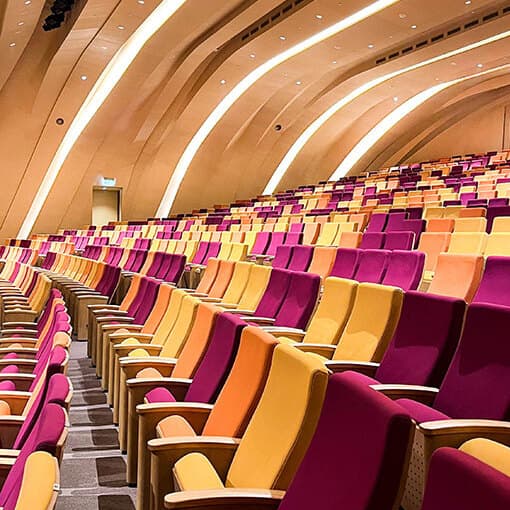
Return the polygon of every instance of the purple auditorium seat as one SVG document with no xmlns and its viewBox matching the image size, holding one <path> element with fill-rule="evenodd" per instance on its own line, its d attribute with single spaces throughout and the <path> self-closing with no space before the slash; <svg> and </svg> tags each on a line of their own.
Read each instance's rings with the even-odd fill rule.
<svg viewBox="0 0 510 510">
<path fill-rule="evenodd" d="M 510 216 L 510 206 L 494 206 L 488 208 L 486 217 L 487 219 L 487 224 L 486 231 L 491 233 L 493 221 L 495 217 L 502 216 Z"/>
<path fill-rule="evenodd" d="M 421 207 L 410 207 L 405 209 L 405 211 L 408 215 L 408 219 L 422 219 L 423 213 L 423 208 Z"/>
<path fill-rule="evenodd" d="M 0 492 L 0 506 L 6 510 L 14 510 L 16 506 L 16 502 L 20 489 L 25 465 L 29 455 L 36 451 L 46 451 L 53 455 L 57 454 L 58 443 L 61 439 L 66 427 L 66 415 L 62 407 L 56 404 L 48 404 L 42 411 L 40 416 L 30 436 L 23 446 L 7 476 Z"/>
<path fill-rule="evenodd" d="M 409 399 L 399 399 L 398 402 L 407 409 L 417 424 L 430 421 L 454 419 L 479 419 L 508 421 L 510 417 L 510 394 L 507 390 L 510 386 L 510 343 L 504 340 L 510 330 L 510 308 L 497 305 L 481 304 L 471 304 L 468 310 L 464 329 L 457 350 L 431 407 Z"/>
<path fill-rule="evenodd" d="M 130 267 L 128 270 L 136 273 L 139 272 L 143 265 L 145 261 L 147 255 L 147 251 L 142 249 L 138 249 L 134 250 L 131 250 L 135 252 L 131 262 Z"/>
<path fill-rule="evenodd" d="M 477 199 L 477 193 L 475 192 L 466 192 L 468 193 L 463 193 L 460 195 L 461 205 L 466 206 L 467 206 L 468 202 L 473 201 Z"/>
<path fill-rule="evenodd" d="M 153 277 L 158 279 L 162 279 L 167 272 L 171 254 L 168 254 L 164 252 L 155 252 L 152 261 L 148 269 L 147 268 L 146 276 Z"/>
<path fill-rule="evenodd" d="M 302 233 L 304 228 L 304 224 L 302 223 L 295 223 L 291 224 L 289 229 L 289 233 Z"/>
<path fill-rule="evenodd" d="M 57 255 L 56 252 L 48 252 L 41 266 L 44 269 L 50 269 L 55 261 Z"/>
<path fill-rule="evenodd" d="M 289 245 L 301 245 L 302 243 L 303 234 L 300 232 L 290 232 L 286 234 L 284 244 Z"/>
<path fill-rule="evenodd" d="M 224 383 L 236 356 L 242 331 L 248 324 L 239 317 L 229 313 L 223 313 L 218 316 L 209 344 L 202 360 L 191 382 L 183 395 L 174 394 L 166 388 L 158 387 L 148 392 L 145 396 L 148 403 L 163 402 L 173 402 L 180 400 L 185 402 L 214 403 Z"/>
<path fill-rule="evenodd" d="M 389 232 L 397 230 L 402 230 L 402 226 L 403 222 L 407 219 L 407 214 L 404 212 L 395 212 L 389 214 L 385 229 L 386 232 Z"/>
<path fill-rule="evenodd" d="M 384 245 L 384 249 L 389 250 L 412 250 L 414 245 L 414 232 L 387 232 L 386 235 Z"/>
<path fill-rule="evenodd" d="M 214 258 L 218 255 L 221 248 L 221 242 L 210 242 L 208 246 L 207 252 L 204 258 L 203 264 L 206 265 L 209 259 L 210 258 Z"/>
<path fill-rule="evenodd" d="M 284 244 L 285 236 L 285 232 L 274 232 L 272 233 L 268 233 L 270 236 L 270 241 L 267 247 L 265 252 L 261 253 L 269 257 L 274 257 L 276 253 L 278 247 Z M 289 242 L 285 244 L 290 244 Z M 253 249 L 252 252 L 253 254 Z"/>
<path fill-rule="evenodd" d="M 470 199 L 472 200 L 468 200 L 466 204 L 466 207 L 470 208 L 473 207 L 487 207 L 487 199 Z"/>
<path fill-rule="evenodd" d="M 384 232 L 365 232 L 362 237 L 362 239 L 359 248 L 362 249 L 381 249 L 385 243 L 386 235 Z"/>
<path fill-rule="evenodd" d="M 191 262 L 191 264 L 205 265 L 204 260 L 206 256 L 208 249 L 208 247 L 209 243 L 204 241 L 200 242 Z"/>
<path fill-rule="evenodd" d="M 180 240 L 182 237 L 182 231 L 174 231 L 171 236 L 171 239 Z"/>
<path fill-rule="evenodd" d="M 292 272 L 284 269 L 272 269 L 268 284 L 256 309 L 253 316 L 274 318 L 278 312 L 283 301 L 286 297 L 290 283 Z"/>
<path fill-rule="evenodd" d="M 388 218 L 388 214 L 384 213 L 375 213 L 371 215 L 371 216 L 368 224 L 366 228 L 365 232 L 384 232 L 385 228 Z"/>
<path fill-rule="evenodd" d="M 391 510 L 398 507 L 400 481 L 406 467 L 407 449 L 413 427 L 410 417 L 394 402 L 357 381 L 353 381 L 341 374 L 335 374 L 330 377 L 318 425 L 309 447 L 280 505 L 278 510 L 309 510 L 313 508 L 324 510 Z"/>
<path fill-rule="evenodd" d="M 311 246 L 304 246 L 298 245 L 293 247 L 292 256 L 290 262 L 286 268 L 293 271 L 299 271 L 303 272 L 307 271 L 311 261 L 313 254 L 314 248 Z"/>
<path fill-rule="evenodd" d="M 292 272 L 287 292 L 275 317 L 274 326 L 281 327 L 297 328 L 302 330 L 306 329 L 308 322 L 316 304 L 320 288 L 321 281 L 320 276 L 311 273 L 299 272 Z"/>
<path fill-rule="evenodd" d="M 381 284 L 399 287 L 404 291 L 415 290 L 419 287 L 422 277 L 425 259 L 425 253 L 416 251 L 392 250 L 389 255 L 386 271 Z"/>
<path fill-rule="evenodd" d="M 355 273 L 357 269 L 359 260 L 362 250 L 351 248 L 338 248 L 336 256 L 330 275 L 341 278 L 353 279 Z"/>
<path fill-rule="evenodd" d="M 440 448 L 434 452 L 431 459 L 423 503 L 422 510 L 436 510 L 440 509 L 457 510 L 501 510 L 505 508 L 510 508 L 510 478 L 500 471 L 468 454 L 453 448 Z"/>
<path fill-rule="evenodd" d="M 507 198 L 493 198 L 488 200 L 488 207 L 495 207 L 508 206 L 509 204 L 509 199 Z"/>
<path fill-rule="evenodd" d="M 186 256 L 177 254 L 171 254 L 171 262 L 168 268 L 167 273 L 161 278 L 166 282 L 177 284 L 183 274 L 186 262 Z"/>
<path fill-rule="evenodd" d="M 251 251 L 251 255 L 265 255 L 269 245 L 271 238 L 271 232 L 259 232 L 256 236 L 255 242 Z"/>
<path fill-rule="evenodd" d="M 291 259 L 294 250 L 294 246 L 290 245 L 282 245 L 277 248 L 275 257 L 272 262 L 272 268 L 286 269 Z"/>
<path fill-rule="evenodd" d="M 354 275 L 354 279 L 360 282 L 381 283 L 385 274 L 389 258 L 390 252 L 386 250 L 362 250 L 360 255 L 357 269 Z"/>
<path fill-rule="evenodd" d="M 385 230 L 388 232 L 401 231 L 410 232 L 414 233 L 415 248 L 417 246 L 422 232 L 425 230 L 426 225 L 426 221 L 418 219 L 416 220 L 404 219 L 399 225 L 395 225 L 394 228 Z"/>
<path fill-rule="evenodd" d="M 507 306 L 510 307 L 510 257 L 496 256 L 491 256 L 487 258 L 482 279 L 473 300 L 473 303 L 488 303 Z"/>
</svg>

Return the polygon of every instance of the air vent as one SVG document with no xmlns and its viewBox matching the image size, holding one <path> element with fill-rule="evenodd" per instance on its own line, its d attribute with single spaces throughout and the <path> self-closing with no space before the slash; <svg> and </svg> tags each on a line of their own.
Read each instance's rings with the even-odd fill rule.
<svg viewBox="0 0 510 510">
<path fill-rule="evenodd" d="M 287 0 L 274 9 L 247 28 L 239 35 L 240 39 L 243 43 L 256 34 L 259 35 L 264 31 L 269 29 L 273 25 L 289 16 L 294 12 L 312 1 L 313 0 Z"/>
<path fill-rule="evenodd" d="M 394 50 L 387 55 L 379 57 L 375 61 L 375 65 L 380 65 L 399 56 L 406 55 L 421 48 L 432 44 L 470 29 L 476 27 L 500 17 L 504 16 L 510 13 L 510 4 L 496 11 L 492 11 L 466 22 L 462 25 L 449 28 L 442 33 L 434 35 L 429 39 L 420 41 L 410 46 L 409 45 L 397 51 Z"/>
</svg>

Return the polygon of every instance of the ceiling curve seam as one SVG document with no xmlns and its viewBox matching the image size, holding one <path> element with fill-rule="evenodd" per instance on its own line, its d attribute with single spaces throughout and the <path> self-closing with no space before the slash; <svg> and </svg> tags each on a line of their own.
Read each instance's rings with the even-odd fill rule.
<svg viewBox="0 0 510 510">
<path fill-rule="evenodd" d="M 445 53 L 418 63 L 387 74 L 369 81 L 354 90 L 332 105 L 318 117 L 303 131 L 292 145 L 278 165 L 263 191 L 263 195 L 269 195 L 273 193 L 296 158 L 304 147 L 317 131 L 332 117 L 343 108 L 362 95 L 385 82 L 409 72 L 413 71 L 449 58 L 500 40 L 510 36 L 510 30 L 501 33 L 454 50 Z"/>
<path fill-rule="evenodd" d="M 163 0 L 123 44 L 118 50 L 103 71 L 92 88 L 78 111 L 55 153 L 18 233 L 19 239 L 28 237 L 40 213 L 58 175 L 65 161 L 77 140 L 90 121 L 97 112 L 138 54 L 147 42 L 177 11 L 187 0 Z"/>
<path fill-rule="evenodd" d="M 453 86 L 468 80 L 484 76 L 499 71 L 510 68 L 510 64 L 506 64 L 480 72 L 464 76 L 460 78 L 446 82 L 440 83 L 421 92 L 412 97 L 387 115 L 362 138 L 351 150 L 343 160 L 332 175 L 329 180 L 335 181 L 346 175 L 353 167 L 380 139 L 403 119 L 421 105 L 439 93 Z"/>
<path fill-rule="evenodd" d="M 203 143 L 221 119 L 242 95 L 256 82 L 277 66 L 317 44 L 366 19 L 384 9 L 396 3 L 401 0 L 378 0 L 362 9 L 276 55 L 253 70 L 234 86 L 231 90 L 218 104 L 196 132 L 186 147 L 174 169 L 155 216 L 162 217 L 168 216 L 176 197 L 177 193 L 191 163 Z"/>
</svg>

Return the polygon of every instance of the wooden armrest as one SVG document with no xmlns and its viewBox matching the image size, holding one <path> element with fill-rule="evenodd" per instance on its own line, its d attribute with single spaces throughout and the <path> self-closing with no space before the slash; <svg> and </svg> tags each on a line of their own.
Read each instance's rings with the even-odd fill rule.
<svg viewBox="0 0 510 510">
<path fill-rule="evenodd" d="M 117 320 L 119 319 L 123 319 L 127 317 L 130 317 L 133 321 L 134 319 L 127 314 L 127 311 L 119 310 L 115 310 L 113 311 L 108 311 L 107 314 L 94 317 L 98 324 L 99 323 L 106 323 L 112 320 L 113 319 Z"/>
<path fill-rule="evenodd" d="M 129 356 L 129 353 L 138 349 L 142 349 L 146 351 L 150 356 L 157 356 L 163 350 L 163 346 L 155 344 L 145 343 L 140 344 L 142 345 L 129 345 L 117 344 L 113 346 L 115 352 L 119 355 L 121 359 Z"/>
<path fill-rule="evenodd" d="M 27 402 L 31 396 L 31 392 L 19 391 L 0 391 L 0 399 L 6 402 L 9 406 L 11 410 L 11 415 L 22 415 Z"/>
<path fill-rule="evenodd" d="M 120 327 L 117 327 L 117 329 L 127 329 L 129 332 L 124 332 L 116 333 L 114 332 L 109 334 L 109 338 L 116 338 L 121 339 L 133 337 L 133 333 L 144 335 L 153 336 L 153 335 L 138 333 L 142 330 L 143 326 L 136 324 L 127 324 Z"/>
<path fill-rule="evenodd" d="M 233 310 L 228 310 L 228 313 L 245 316 L 248 315 L 253 315 L 254 311 L 255 310 L 247 310 L 235 309 Z"/>
<path fill-rule="evenodd" d="M 171 365 L 175 366 L 177 360 L 176 358 L 158 357 L 160 356 L 138 358 L 132 357 L 127 356 L 119 359 L 121 367 L 140 365 L 144 365 L 144 362 L 150 363 L 150 365 L 156 368 L 158 365 L 165 366 Z"/>
<path fill-rule="evenodd" d="M 4 329 L 14 329 L 20 327 L 28 329 L 37 329 L 37 323 L 31 322 L 27 322 L 20 321 L 16 322 L 4 322 L 3 327 L 4 325 Z"/>
<path fill-rule="evenodd" d="M 206 297 L 202 297 L 201 295 L 197 295 L 195 296 L 199 297 L 201 301 L 208 303 L 220 303 L 221 301 L 221 299 L 220 298 Z"/>
<path fill-rule="evenodd" d="M 170 391 L 178 402 L 183 400 L 192 382 L 191 379 L 164 377 L 155 379 L 153 378 L 131 378 L 126 381 L 128 389 L 142 388 L 146 387 L 148 392 L 155 387 L 164 387 Z"/>
<path fill-rule="evenodd" d="M 230 309 L 235 310 L 238 305 L 234 303 L 228 303 L 220 302 L 216 305 L 218 305 L 218 307 L 224 308 L 230 310 Z"/>
<path fill-rule="evenodd" d="M 185 491 L 177 492 L 166 495 L 164 501 L 165 508 L 173 510 L 183 509 L 206 510 L 243 510 L 244 507 L 248 510 L 268 510 L 277 509 L 285 494 L 284 491 L 256 489 L 239 489 L 227 488 L 229 489 Z"/>
<path fill-rule="evenodd" d="M 135 331 L 128 333 L 114 333 L 109 335 L 110 340 L 116 344 L 130 338 L 133 338 L 140 341 L 140 343 L 149 343 L 153 338 L 153 334 L 148 334 L 140 333 Z M 131 325 L 129 324 L 125 326 L 128 328 Z"/>
<path fill-rule="evenodd" d="M 326 361 L 325 363 L 326 367 L 334 373 L 338 373 L 348 371 L 353 371 L 361 373 L 370 377 L 374 376 L 379 366 L 379 363 L 371 362 L 364 362 L 336 360 Z"/>
<path fill-rule="evenodd" d="M 0 356 L 12 353 L 20 354 L 27 359 L 31 359 L 26 357 L 26 356 L 35 355 L 39 352 L 39 348 L 25 347 L 0 347 Z"/>
<path fill-rule="evenodd" d="M 90 304 L 88 305 L 88 309 L 94 313 L 96 313 L 96 311 L 104 311 L 105 313 L 109 311 L 119 309 L 119 305 L 116 305 L 104 303 L 101 303 L 97 304 Z M 104 296 L 104 300 L 106 301 L 107 300 L 106 296 Z"/>
<path fill-rule="evenodd" d="M 37 330 L 33 330 L 11 329 L 4 329 L 1 331 L 2 337 L 2 338 L 9 337 L 13 335 L 21 335 L 21 337 L 36 338 L 38 337 L 38 332 Z"/>
<path fill-rule="evenodd" d="M 437 388 L 414 385 L 394 384 L 378 384 L 370 386 L 374 389 L 384 394 L 394 400 L 404 398 L 411 399 L 422 403 L 428 405 L 432 404 L 439 390 Z"/>
<path fill-rule="evenodd" d="M 329 359 L 332 357 L 337 347 L 333 345 L 323 344 L 313 344 L 296 344 L 295 347 L 300 350 L 304 352 L 309 352 L 317 354 Z"/>
<path fill-rule="evenodd" d="M 247 321 L 253 322 L 257 324 L 261 324 L 268 325 L 274 324 L 275 320 L 274 318 L 263 317 L 251 316 L 242 316 L 241 319 Z"/>
</svg>

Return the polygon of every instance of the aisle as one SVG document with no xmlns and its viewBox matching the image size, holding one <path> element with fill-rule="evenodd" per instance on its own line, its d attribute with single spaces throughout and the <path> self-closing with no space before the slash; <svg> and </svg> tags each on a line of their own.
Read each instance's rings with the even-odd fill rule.
<svg viewBox="0 0 510 510">
<path fill-rule="evenodd" d="M 112 423 L 112 414 L 100 385 L 86 355 L 86 343 L 74 341 L 71 347 L 71 358 L 68 374 L 73 384 L 74 392 L 70 413 L 71 427 L 62 465 L 61 476 L 61 494 L 57 502 L 56 510 L 133 510 L 136 490 L 127 487 L 125 479 L 125 456 L 120 454 L 116 428 Z"/>
</svg>

